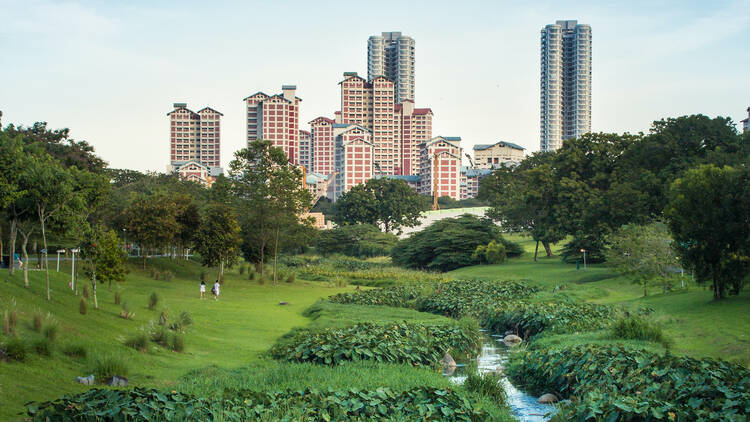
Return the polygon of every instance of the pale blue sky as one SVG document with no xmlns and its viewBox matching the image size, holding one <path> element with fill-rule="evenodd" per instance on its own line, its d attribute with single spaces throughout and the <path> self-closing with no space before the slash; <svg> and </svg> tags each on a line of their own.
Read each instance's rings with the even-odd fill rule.
<svg viewBox="0 0 750 422">
<path fill-rule="evenodd" d="M 4 111 L 3 124 L 48 121 L 52 127 L 70 127 L 75 138 L 89 141 L 112 167 L 163 171 L 168 163 L 168 117 L 173 102 L 186 102 L 195 111 L 207 105 L 224 113 L 222 128 L 222 162 L 226 167 L 234 151 L 244 146 L 244 97 L 257 91 L 278 93 L 282 84 L 296 84 L 302 100 L 301 119 L 305 123 L 320 115 L 331 116 L 339 107 L 339 83 L 343 71 L 357 71 L 366 76 L 366 42 L 369 35 L 398 30 L 416 39 L 416 106 L 434 109 L 433 135 L 462 136 L 467 152 L 473 144 L 505 140 L 521 144 L 531 152 L 539 149 L 539 41 L 541 27 L 558 19 L 574 19 L 593 27 L 593 131 L 644 132 L 656 118 L 698 113 L 745 119 L 750 101 L 750 0 L 722 1 L 533 2 L 489 1 L 384 1 L 376 2 L 300 1 L 125 1 L 0 1 L 0 110 Z"/>
</svg>

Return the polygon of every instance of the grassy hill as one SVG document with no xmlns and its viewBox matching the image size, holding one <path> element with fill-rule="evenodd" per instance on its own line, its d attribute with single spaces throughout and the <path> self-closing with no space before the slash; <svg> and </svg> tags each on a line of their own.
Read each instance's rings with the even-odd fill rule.
<svg viewBox="0 0 750 422">
<path fill-rule="evenodd" d="M 293 284 L 281 283 L 277 286 L 248 281 L 234 270 L 228 273 L 219 301 L 214 301 L 209 292 L 205 300 L 199 300 L 199 275 L 203 269 L 197 263 L 183 261 L 178 263 L 162 258 L 148 264 L 177 274 L 172 281 L 154 280 L 148 271 L 139 270 L 140 264 L 133 265 L 126 281 L 110 288 L 103 284 L 98 287 L 99 310 L 94 310 L 90 300 L 86 316 L 78 313 L 83 279 L 77 297 L 68 287 L 70 272 L 51 272 L 52 302 L 44 301 L 44 272 L 30 271 L 30 289 L 23 288 L 22 275 L 18 272 L 11 278 L 5 269 L 0 274 L 0 311 L 15 311 L 18 316 L 17 334 L 29 345 L 43 336 L 32 329 L 32 319 L 36 312 L 43 314 L 48 323 L 58 324 L 58 335 L 50 358 L 29 351 L 24 362 L 11 361 L 0 365 L 0 420 L 10 420 L 17 416 L 27 401 L 45 401 L 67 393 L 87 391 L 90 387 L 74 383 L 75 377 L 90 375 L 97 357 L 117 356 L 128 364 L 131 384 L 142 386 L 175 386 L 188 371 L 203 367 L 236 368 L 255 360 L 281 336 L 292 328 L 306 326 L 311 321 L 301 313 L 320 298 L 353 288 L 333 288 L 321 283 L 297 282 Z M 183 311 L 188 311 L 194 322 L 185 332 L 185 352 L 176 353 L 150 343 L 146 352 L 140 352 L 125 346 L 123 342 L 157 320 L 163 310 L 172 320 Z M 135 316 L 129 321 L 120 317 L 121 306 L 113 304 L 115 289 L 120 290 L 120 295 Z M 87 351 L 87 358 L 68 357 L 61 351 L 69 344 L 82 345 Z M 148 309 L 148 297 L 155 291 L 161 299 L 153 311 Z M 285 306 L 278 305 L 280 301 L 290 302 Z"/>
<path fill-rule="evenodd" d="M 589 265 L 585 272 L 582 267 L 577 270 L 575 264 L 564 264 L 557 255 L 548 259 L 541 254 L 537 262 L 533 262 L 534 243 L 529 237 L 511 236 L 513 240 L 520 242 L 528 252 L 521 257 L 510 260 L 505 264 L 464 267 L 449 273 L 451 277 L 462 278 L 482 277 L 503 280 L 527 280 L 550 291 L 554 290 L 569 297 L 589 302 L 618 305 L 636 313 L 638 309 L 652 308 L 654 320 L 661 324 L 666 334 L 673 342 L 673 352 L 698 357 L 706 356 L 725 359 L 750 366 L 750 292 L 747 288 L 738 296 L 733 296 L 718 302 L 714 301 L 710 290 L 691 281 L 689 273 L 684 276 L 685 288 L 681 288 L 678 280 L 673 292 L 663 293 L 661 286 L 651 286 L 647 297 L 643 297 L 643 288 L 618 274 L 604 264 Z M 544 340 L 561 343 L 574 343 L 584 341 L 606 341 L 606 335 L 602 334 L 584 337 L 571 335 Z"/>
</svg>

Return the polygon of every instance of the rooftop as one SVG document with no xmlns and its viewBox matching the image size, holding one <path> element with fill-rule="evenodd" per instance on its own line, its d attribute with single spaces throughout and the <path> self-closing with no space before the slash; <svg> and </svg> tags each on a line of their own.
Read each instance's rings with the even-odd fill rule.
<svg viewBox="0 0 750 422">
<path fill-rule="evenodd" d="M 504 141 L 500 141 L 494 144 L 476 144 L 473 148 L 475 151 L 479 151 L 488 149 L 498 145 L 501 147 L 507 147 L 520 150 L 525 150 L 525 148 L 517 144 Z"/>
</svg>

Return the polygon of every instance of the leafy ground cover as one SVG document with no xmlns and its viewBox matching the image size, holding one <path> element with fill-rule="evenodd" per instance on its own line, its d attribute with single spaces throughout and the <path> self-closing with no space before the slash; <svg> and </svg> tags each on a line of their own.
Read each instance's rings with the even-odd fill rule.
<svg viewBox="0 0 750 422">
<path fill-rule="evenodd" d="M 333 328 L 320 331 L 305 331 L 297 333 L 294 337 L 272 348 L 269 354 L 278 359 L 301 362 L 309 362 L 326 365 L 336 365 L 343 361 L 375 360 L 379 362 L 404 363 L 416 366 L 435 366 L 447 351 L 456 357 L 473 355 L 477 353 L 480 342 L 478 327 L 470 322 L 430 325 L 402 322 L 385 324 L 362 323 L 342 328 Z"/>
<path fill-rule="evenodd" d="M 553 420 L 561 421 L 580 420 L 672 420 L 688 421 L 709 420 L 744 420 L 750 411 L 750 371 L 738 365 L 719 360 L 682 357 L 615 345 L 581 345 L 554 349 L 544 348 L 514 354 L 506 373 L 517 384 L 535 394 L 553 392 L 561 397 L 573 398 L 571 403 L 562 407 Z"/>
<path fill-rule="evenodd" d="M 210 420 L 236 421 L 257 420 L 265 421 L 276 420 L 415 420 L 484 421 L 490 419 L 490 414 L 475 406 L 471 399 L 453 390 L 423 387 L 397 392 L 384 388 L 367 391 L 354 389 L 335 391 L 322 391 L 307 389 L 299 391 L 263 392 L 248 390 L 226 391 L 220 401 L 210 397 L 199 397 L 175 392 L 163 392 L 152 389 L 136 389 L 129 391 L 94 389 L 80 395 L 68 396 L 30 408 L 29 413 L 34 421 L 55 420 L 109 420 L 115 418 L 152 421 L 167 420 L 199 421 Z"/>
</svg>

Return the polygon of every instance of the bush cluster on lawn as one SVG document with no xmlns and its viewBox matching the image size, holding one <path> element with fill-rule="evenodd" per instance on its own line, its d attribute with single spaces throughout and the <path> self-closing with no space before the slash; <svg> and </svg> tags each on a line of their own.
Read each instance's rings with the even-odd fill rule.
<svg viewBox="0 0 750 422">
<path fill-rule="evenodd" d="M 392 249 L 398 241 L 397 236 L 392 233 L 384 233 L 378 227 L 367 224 L 357 224 L 344 226 L 322 231 L 315 241 L 315 246 L 318 252 L 325 255 L 335 254 L 337 253 L 357 257 L 362 257 L 385 256 L 390 255 Z"/>
</svg>

